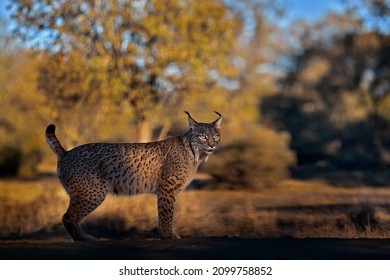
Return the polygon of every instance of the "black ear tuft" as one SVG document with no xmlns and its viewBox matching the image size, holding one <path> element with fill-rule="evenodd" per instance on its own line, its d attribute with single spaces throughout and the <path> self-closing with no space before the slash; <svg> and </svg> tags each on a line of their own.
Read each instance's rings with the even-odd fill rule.
<svg viewBox="0 0 390 280">
<path fill-rule="evenodd" d="M 184 111 L 188 116 L 188 118 L 190 129 L 193 129 L 197 124 L 197 122 L 193 119 L 188 111 Z"/>
<path fill-rule="evenodd" d="M 215 127 L 219 129 L 220 127 L 220 126 L 222 119 L 222 115 L 216 111 L 213 111 L 220 117 L 213 122 L 213 123 L 215 126 Z"/>
<path fill-rule="evenodd" d="M 48 134 L 54 134 L 55 132 L 56 127 L 55 126 L 54 124 L 51 124 L 47 127 L 46 132 Z"/>
</svg>

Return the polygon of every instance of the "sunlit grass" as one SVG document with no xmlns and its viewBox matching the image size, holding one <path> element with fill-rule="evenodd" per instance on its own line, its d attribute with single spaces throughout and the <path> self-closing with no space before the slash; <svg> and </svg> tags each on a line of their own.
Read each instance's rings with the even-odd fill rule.
<svg viewBox="0 0 390 280">
<path fill-rule="evenodd" d="M 278 186 L 258 192 L 236 191 L 201 191 L 189 190 L 182 193 L 179 197 L 175 217 L 175 229 L 181 236 L 217 236 L 270 237 L 289 235 L 299 237 L 387 237 L 390 224 L 390 216 L 388 202 L 390 198 L 390 188 L 372 188 L 368 187 L 348 188 L 333 187 L 322 182 L 316 182 L 287 180 Z M 45 234 L 52 233 L 68 237 L 61 223 L 62 214 L 67 210 L 68 197 L 56 178 L 36 181 L 0 180 L 0 238 L 44 238 Z M 157 226 L 156 196 L 152 195 L 142 195 L 131 197 L 118 197 L 109 195 L 102 205 L 83 222 L 88 231 L 103 232 L 102 237 L 113 238 L 119 233 L 123 233 L 122 237 L 134 232 L 153 237 Z"/>
</svg>

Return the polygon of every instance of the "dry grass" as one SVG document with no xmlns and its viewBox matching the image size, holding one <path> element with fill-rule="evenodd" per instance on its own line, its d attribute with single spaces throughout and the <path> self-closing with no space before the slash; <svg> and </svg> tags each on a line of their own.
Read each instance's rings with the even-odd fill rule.
<svg viewBox="0 0 390 280">
<path fill-rule="evenodd" d="M 260 192 L 228 191 L 185 191 L 179 197 L 175 221 L 176 230 L 183 236 L 218 236 L 271 237 L 287 235 L 299 237 L 338 237 L 351 238 L 358 237 L 381 238 L 389 236 L 390 224 L 390 189 L 362 187 L 358 188 L 336 188 L 320 182 L 306 182 L 289 180 L 281 183 L 277 188 L 267 189 Z M 33 237 L 38 238 L 68 236 L 61 224 L 61 218 L 67 207 L 68 197 L 56 179 L 47 179 L 38 181 L 0 181 L 0 239 Z M 100 208 L 85 220 L 84 225 L 88 232 L 102 238 L 155 237 L 157 222 L 156 199 L 154 195 L 140 195 L 133 197 L 119 197 L 109 196 Z"/>
</svg>

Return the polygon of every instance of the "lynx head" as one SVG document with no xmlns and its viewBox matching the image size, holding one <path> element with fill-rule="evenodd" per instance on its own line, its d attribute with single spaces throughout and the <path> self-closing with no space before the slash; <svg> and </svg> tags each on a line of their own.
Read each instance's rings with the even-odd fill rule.
<svg viewBox="0 0 390 280">
<path fill-rule="evenodd" d="M 214 112 L 219 116 L 214 122 L 210 123 L 199 123 L 194 120 L 188 112 L 185 112 L 188 116 L 190 131 L 190 139 L 191 147 L 194 153 L 195 157 L 195 163 L 198 163 L 200 157 L 205 158 L 205 161 L 207 161 L 209 155 L 210 155 L 217 149 L 220 139 L 220 125 L 222 118 L 221 114 Z"/>
</svg>

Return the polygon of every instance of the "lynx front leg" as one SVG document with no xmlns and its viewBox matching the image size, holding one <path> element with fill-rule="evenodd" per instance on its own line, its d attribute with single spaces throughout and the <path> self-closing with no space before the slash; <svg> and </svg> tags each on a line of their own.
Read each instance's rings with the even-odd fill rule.
<svg viewBox="0 0 390 280">
<path fill-rule="evenodd" d="M 161 239 L 180 239 L 181 237 L 173 232 L 173 219 L 176 196 L 175 194 L 170 194 L 167 192 L 159 192 L 157 197 L 158 207 L 158 218 L 159 234 Z"/>
</svg>

